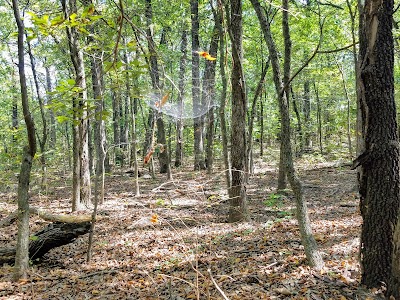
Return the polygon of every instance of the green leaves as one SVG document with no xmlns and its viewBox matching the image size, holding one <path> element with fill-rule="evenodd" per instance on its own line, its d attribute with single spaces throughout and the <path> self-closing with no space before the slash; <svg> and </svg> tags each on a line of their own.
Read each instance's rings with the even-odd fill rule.
<svg viewBox="0 0 400 300">
<path fill-rule="evenodd" d="M 45 14 L 43 15 L 37 15 L 34 11 L 27 12 L 33 24 L 39 31 L 43 36 L 56 35 L 56 31 L 65 28 L 66 26 L 71 27 L 76 27 L 79 32 L 89 35 L 90 33 L 86 30 L 85 26 L 91 25 L 104 16 L 100 15 L 94 15 L 95 9 L 93 5 L 89 5 L 83 9 L 83 13 L 72 13 L 67 21 L 62 14 L 58 14 L 51 18 L 50 15 Z M 36 37 L 36 35 L 28 35 L 28 38 L 32 39 Z M 33 33 L 33 28 L 27 30 Z"/>
</svg>

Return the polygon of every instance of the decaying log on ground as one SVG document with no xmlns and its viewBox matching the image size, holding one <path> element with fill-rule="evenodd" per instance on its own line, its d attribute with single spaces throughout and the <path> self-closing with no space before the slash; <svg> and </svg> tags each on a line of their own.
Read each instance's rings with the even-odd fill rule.
<svg viewBox="0 0 400 300">
<path fill-rule="evenodd" d="M 78 237 L 89 232 L 90 228 L 90 222 L 81 222 L 79 223 L 52 223 L 43 229 L 33 234 L 29 246 L 29 254 L 30 260 L 34 261 L 34 260 L 42 257 L 49 251 L 54 248 L 73 242 Z M 13 264 L 16 250 L 15 248 L 4 248 L 0 250 L 0 265 L 5 264 L 3 263 Z"/>
<path fill-rule="evenodd" d="M 39 208 L 34 207 L 30 207 L 30 214 L 38 216 L 44 220 L 52 222 L 69 223 L 80 223 L 91 222 L 92 216 L 87 214 L 85 215 L 70 215 L 52 214 L 43 210 Z M 0 228 L 11 225 L 17 218 L 17 211 L 14 211 L 7 217 L 0 222 Z M 96 217 L 97 220 L 101 219 L 101 215 Z"/>
</svg>

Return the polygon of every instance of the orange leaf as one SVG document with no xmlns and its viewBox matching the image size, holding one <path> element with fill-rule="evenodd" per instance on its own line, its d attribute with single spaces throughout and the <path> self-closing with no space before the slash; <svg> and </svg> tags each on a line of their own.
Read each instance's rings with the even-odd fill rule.
<svg viewBox="0 0 400 300">
<path fill-rule="evenodd" d="M 199 55 L 200 56 L 201 56 L 206 59 L 210 61 L 215 61 L 216 59 L 216 58 L 211 56 L 208 52 L 202 51 L 196 51 Z"/>
<path fill-rule="evenodd" d="M 214 61 L 217 59 L 214 57 L 212 57 L 209 53 L 206 57 L 205 55 L 205 59 L 209 60 L 210 61 Z"/>
<path fill-rule="evenodd" d="M 144 164 L 146 165 L 150 160 L 154 152 L 154 150 L 155 149 L 151 148 L 144 158 Z"/>
<path fill-rule="evenodd" d="M 168 92 L 162 97 L 160 105 L 162 107 L 167 101 L 169 97 L 169 92 Z"/>
<path fill-rule="evenodd" d="M 153 214 L 150 220 L 152 223 L 157 223 L 158 221 L 158 215 L 157 214 Z"/>
</svg>

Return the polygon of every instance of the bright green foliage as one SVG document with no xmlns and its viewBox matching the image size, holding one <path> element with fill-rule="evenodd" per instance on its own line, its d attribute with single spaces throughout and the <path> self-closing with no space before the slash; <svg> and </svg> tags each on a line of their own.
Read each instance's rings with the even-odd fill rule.
<svg viewBox="0 0 400 300">
<path fill-rule="evenodd" d="M 65 21 L 58 2 L 36 1 L 27 5 L 25 14 L 27 39 L 31 42 L 42 86 L 40 92 L 46 100 L 46 114 L 53 112 L 57 121 L 56 128 L 58 137 L 56 146 L 49 158 L 49 164 L 57 157 L 62 157 L 66 148 L 71 146 L 71 130 L 73 110 L 71 99 L 79 94 L 80 90 L 76 87 L 67 45 L 66 27 L 78 28 L 84 52 L 90 120 L 101 119 L 106 121 L 108 145 L 113 143 L 113 95 L 120 95 L 120 128 L 130 123 L 129 114 L 130 107 L 126 105 L 126 77 L 130 82 L 130 96 L 135 98 L 137 136 L 139 145 L 144 142 L 147 125 L 147 98 L 152 91 L 148 64 L 150 59 L 146 37 L 145 1 L 122 1 L 124 8 L 118 8 L 119 2 L 109 2 L 83 7 L 78 0 L 78 12 Z M 335 156 L 346 154 L 347 138 L 347 102 L 338 65 L 343 69 L 345 82 L 350 100 L 351 139 L 355 140 L 355 80 L 352 47 L 339 51 L 333 51 L 351 44 L 352 25 L 346 1 L 337 0 L 324 5 L 295 1 L 290 8 L 290 22 L 292 45 L 292 74 L 299 70 L 313 53 L 321 39 L 320 52 L 291 83 L 303 130 L 308 130 L 311 135 L 313 151 L 318 151 L 318 120 L 316 95 L 318 91 L 321 113 L 321 124 L 324 155 L 331 154 Z M 160 79 L 163 91 L 171 91 L 169 103 L 176 103 L 179 92 L 177 88 L 180 57 L 180 37 L 183 29 L 190 30 L 190 16 L 189 1 L 173 1 L 167 4 L 153 0 L 153 20 L 150 27 L 153 33 L 160 72 Z M 15 26 L 9 22 L 11 16 L 5 5 L 0 11 L 0 38 L 8 43 L 0 44 L 0 82 L 1 96 L 0 119 L 1 133 L 0 156 L 1 166 L 14 165 L 19 159 L 10 154 L 20 152 L 19 132 L 23 128 L 22 117 L 19 111 L 20 128 L 11 130 L 11 112 L 13 99 L 18 96 L 15 61 Z M 244 66 L 249 104 L 253 98 L 262 69 L 268 59 L 268 52 L 254 10 L 248 1 L 243 1 Z M 257 102 L 253 138 L 267 147 L 276 148 L 279 144 L 280 124 L 276 96 L 270 67 L 267 73 L 260 97 Z M 92 95 L 90 62 L 92 56 L 101 57 L 103 62 L 105 108 L 101 115 L 95 114 L 95 100 Z M 200 50 L 207 51 L 214 24 L 212 10 L 217 8 L 217 1 L 200 1 L 199 9 L 200 23 Z M 283 50 L 280 1 L 262 4 L 269 13 L 272 31 L 281 55 Z M 304 128 L 304 81 L 309 81 L 311 106 L 309 127 Z M 193 128 L 185 125 L 183 145 L 185 157 L 193 154 Z M 191 102 L 190 40 L 183 96 L 187 103 Z M 39 110 L 33 87 L 29 86 L 34 116 L 39 130 L 41 125 Z M 292 130 L 296 139 L 293 143 L 298 145 L 297 118 L 290 98 Z M 219 120 L 215 131 L 216 141 L 214 154 L 218 160 L 222 154 L 219 135 Z M 170 141 L 173 148 L 175 139 L 175 119 L 164 117 L 168 128 L 171 120 Z M 45 66 L 50 66 L 52 91 L 45 92 Z M 232 49 L 227 38 L 225 65 L 229 74 Z M 217 57 L 216 89 L 218 98 L 222 87 L 219 71 L 219 61 Z M 229 133 L 231 107 L 229 99 L 230 87 L 226 109 L 227 123 Z M 200 71 L 204 74 L 205 60 L 200 60 Z M 129 65 L 123 60 L 124 52 L 129 57 Z M 254 143 L 255 153 L 259 151 L 260 143 Z M 395 67 L 397 85 L 399 69 L 397 63 Z M 351 1 L 352 9 L 356 10 L 356 1 Z M 123 147 L 124 156 L 128 157 L 128 149 Z M 320 37 L 320 25 L 323 25 L 322 33 Z M 122 9 L 125 16 L 121 20 Z M 161 38 L 165 38 L 165 42 L 161 43 Z M 263 111 L 261 119 L 261 104 Z"/>
</svg>

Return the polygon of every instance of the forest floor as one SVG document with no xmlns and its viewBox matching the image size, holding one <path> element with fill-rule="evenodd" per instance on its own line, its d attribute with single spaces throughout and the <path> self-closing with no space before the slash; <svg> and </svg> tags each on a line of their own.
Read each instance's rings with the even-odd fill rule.
<svg viewBox="0 0 400 300">
<path fill-rule="evenodd" d="M 157 175 L 157 179 L 140 177 L 141 197 L 135 197 L 133 180 L 125 171 L 107 175 L 105 202 L 98 210 L 102 218 L 96 225 L 94 238 L 93 259 L 87 264 L 86 257 L 88 235 L 81 236 L 73 243 L 51 250 L 41 261 L 30 268 L 28 279 L 14 284 L 11 280 L 12 267 L 5 265 L 0 268 L 0 299 L 244 299 L 380 299 L 379 291 L 367 291 L 359 286 L 360 268 L 358 261 L 359 236 L 361 219 L 359 214 L 355 172 L 339 163 L 317 163 L 312 165 L 305 161 L 298 161 L 297 166 L 303 183 L 314 232 L 325 262 L 325 268 L 320 272 L 313 271 L 307 264 L 294 214 L 295 204 L 290 189 L 285 197 L 276 194 L 276 167 L 257 160 L 255 172 L 247 186 L 251 222 L 227 224 L 228 204 L 222 168 L 212 175 L 187 169 L 173 169 L 173 181 L 166 181 L 166 175 Z M 31 204 L 53 213 L 68 213 L 70 209 L 70 180 L 65 176 L 51 176 L 47 195 L 32 191 Z M 0 220 L 16 209 L 15 192 L 0 193 Z M 0 247 L 14 245 L 17 233 L 16 223 L 0 229 Z M 32 215 L 31 220 L 31 232 L 41 229 L 48 223 Z"/>
</svg>

